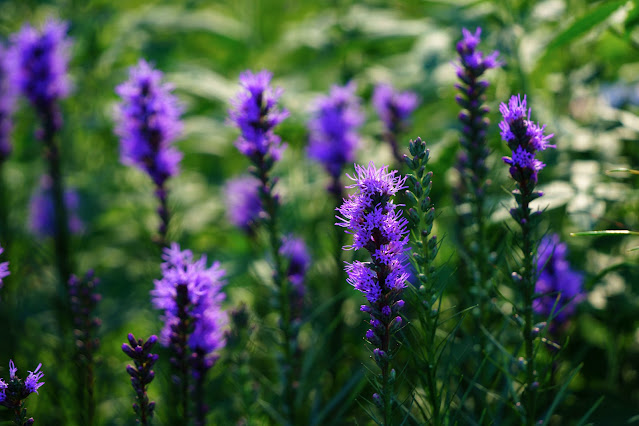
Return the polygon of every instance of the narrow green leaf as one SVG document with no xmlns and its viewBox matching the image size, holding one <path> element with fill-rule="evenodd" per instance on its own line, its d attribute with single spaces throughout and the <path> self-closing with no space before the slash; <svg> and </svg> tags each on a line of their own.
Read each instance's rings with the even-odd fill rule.
<svg viewBox="0 0 639 426">
<path fill-rule="evenodd" d="M 604 398 L 602 395 L 582 417 L 577 424 L 577 426 L 581 426 L 586 424 L 585 423 L 592 414 L 598 407 L 602 402 Z"/>
<path fill-rule="evenodd" d="M 606 173 L 623 172 L 639 175 L 639 170 L 630 169 L 624 168 L 616 168 L 618 169 L 607 170 Z"/>
<path fill-rule="evenodd" d="M 639 232 L 635 231 L 625 230 L 601 230 L 599 231 L 593 231 L 577 232 L 569 234 L 572 236 L 586 236 L 607 235 L 639 235 Z"/>
<path fill-rule="evenodd" d="M 559 403 L 563 398 L 569 384 L 579 372 L 583 366 L 583 364 L 581 364 L 575 368 L 567 379 L 563 384 L 552 402 L 550 407 L 547 413 L 546 413 L 544 421 L 542 426 L 547 425 L 554 411 L 557 407 Z"/>
<path fill-rule="evenodd" d="M 617 10 L 622 6 L 626 4 L 628 0 L 618 0 L 614 1 L 604 1 L 579 18 L 563 31 L 554 38 L 548 45 L 544 56 L 548 55 L 548 53 L 582 36 L 599 24 L 603 22 Z"/>
</svg>

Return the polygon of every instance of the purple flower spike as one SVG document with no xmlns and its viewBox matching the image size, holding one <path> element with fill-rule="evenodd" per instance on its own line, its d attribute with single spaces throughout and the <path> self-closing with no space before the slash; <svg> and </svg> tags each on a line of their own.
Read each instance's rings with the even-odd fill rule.
<svg viewBox="0 0 639 426">
<path fill-rule="evenodd" d="M 49 112 L 52 104 L 68 95 L 70 91 L 70 84 L 67 74 L 67 66 L 69 58 L 70 41 L 66 36 L 68 24 L 54 19 L 49 19 L 39 31 L 27 24 L 17 33 L 12 36 L 12 40 L 17 68 L 15 77 L 17 85 L 21 91 L 41 114 Z"/>
<path fill-rule="evenodd" d="M 26 379 L 22 380 L 17 375 L 17 369 L 11 359 L 9 365 L 9 370 L 10 376 L 8 382 L 0 378 L 0 405 L 14 411 L 16 424 L 27 425 L 33 424 L 34 420 L 27 417 L 26 409 L 23 402 L 30 394 L 34 393 L 38 394 L 38 389 L 45 384 L 41 380 L 45 374 L 39 370 L 43 364 L 39 364 L 34 371 L 30 371 Z"/>
<path fill-rule="evenodd" d="M 51 237 L 55 235 L 55 211 L 52 190 L 53 183 L 51 179 L 48 175 L 44 175 L 41 179 L 40 186 L 30 200 L 29 217 L 29 227 L 32 232 L 42 238 L 47 237 Z M 84 230 L 84 226 L 77 213 L 79 206 L 79 197 L 76 191 L 72 189 L 68 189 L 64 195 L 64 202 L 69 215 L 69 231 L 74 234 L 79 234 Z"/>
<path fill-rule="evenodd" d="M 458 77 L 464 81 L 469 77 L 481 75 L 485 70 L 498 67 L 504 64 L 496 59 L 500 52 L 494 51 L 486 57 L 481 51 L 475 50 L 481 39 L 481 28 L 478 27 L 474 34 L 466 29 L 462 29 L 463 39 L 457 45 L 457 51 L 460 57 L 461 65 L 457 70 Z"/>
<path fill-rule="evenodd" d="M 345 165 L 353 162 L 359 141 L 358 128 L 362 125 L 364 118 L 360 104 L 360 100 L 355 94 L 356 84 L 352 82 L 344 86 L 332 86 L 329 96 L 320 96 L 315 102 L 313 117 L 309 123 L 310 134 L 309 139 L 308 153 L 309 157 L 321 163 L 327 171 L 334 179 L 338 179 L 341 175 Z"/>
<path fill-rule="evenodd" d="M 274 134 L 273 129 L 289 115 L 287 110 L 278 110 L 277 104 L 283 89 L 273 89 L 270 84 L 273 75 L 269 71 L 263 70 L 255 74 L 248 70 L 240 74 L 240 82 L 242 89 L 232 103 L 232 107 L 229 111 L 229 117 L 231 122 L 240 129 L 241 134 L 236 142 L 236 146 L 243 155 L 253 159 L 269 156 L 276 160 L 280 158 L 283 148 L 280 137 Z"/>
<path fill-rule="evenodd" d="M 371 307 L 365 311 L 370 314 L 373 331 L 367 333 L 367 340 L 379 347 L 375 349 L 380 355 L 374 357 L 382 370 L 388 367 L 386 353 L 390 350 L 391 326 L 395 317 L 403 305 L 400 301 L 400 297 L 409 277 L 406 267 L 407 262 L 406 253 L 408 241 L 407 221 L 393 202 L 392 197 L 404 188 L 405 179 L 395 171 L 389 172 L 387 166 L 377 169 L 371 161 L 367 168 L 355 164 L 356 175 L 349 177 L 355 182 L 348 188 L 357 188 L 358 192 L 352 195 L 337 209 L 339 213 L 337 225 L 347 228 L 346 232 L 353 234 L 353 245 L 344 247 L 345 250 L 365 248 L 371 256 L 371 262 L 356 261 L 346 265 L 348 283 L 365 295 Z M 377 338 L 373 338 L 373 332 Z"/>
<path fill-rule="evenodd" d="M 15 61 L 10 50 L 0 43 L 0 163 L 8 158 L 12 150 L 10 137 L 12 129 L 12 117 L 15 106 L 15 101 L 17 94 L 17 87 L 14 83 L 15 77 Z"/>
<path fill-rule="evenodd" d="M 526 96 L 522 99 L 520 95 L 510 97 L 508 105 L 502 103 L 499 108 L 503 118 L 499 125 L 502 139 L 506 142 L 512 151 L 512 156 L 503 158 L 504 162 L 510 165 L 510 173 L 517 182 L 521 183 L 530 181 L 534 185 L 537 181 L 537 174 L 545 165 L 539 160 L 535 158 L 536 152 L 557 146 L 547 143 L 553 135 L 544 135 L 545 127 L 530 121 L 531 110 L 527 108 Z"/>
<path fill-rule="evenodd" d="M 181 134 L 182 124 L 180 120 L 181 108 L 176 97 L 172 94 L 173 86 L 162 82 L 163 73 L 154 69 L 144 60 L 140 60 L 137 66 L 130 68 L 129 80 L 118 86 L 115 92 L 123 99 L 116 109 L 117 121 L 116 133 L 121 138 L 121 160 L 124 164 L 136 166 L 147 173 L 158 187 L 162 187 L 168 178 L 178 173 L 182 154 L 172 146 L 174 142 Z"/>
<path fill-rule="evenodd" d="M 583 274 L 572 269 L 566 257 L 567 251 L 566 243 L 561 242 L 558 235 L 554 234 L 542 239 L 539 246 L 537 260 L 537 267 L 540 272 L 535 287 L 535 292 L 541 296 L 533 300 L 533 310 L 546 319 L 552 315 L 553 324 L 558 325 L 564 324 L 574 313 L 577 305 L 586 298 L 583 286 Z"/>
<path fill-rule="evenodd" d="M 10 275 L 9 266 L 9 262 L 1 262 L 0 265 L 0 289 L 2 288 L 3 284 L 3 279 L 9 275 Z M 4 251 L 4 250 L 0 245 L 0 253 L 1 255 Z"/>
<path fill-rule="evenodd" d="M 238 178 L 230 180 L 226 185 L 224 191 L 227 210 L 227 217 L 231 223 L 246 232 L 250 233 L 258 222 L 263 211 L 262 203 L 259 196 L 259 190 L 260 184 L 259 180 L 251 176 L 243 176 Z"/>
<path fill-rule="evenodd" d="M 126 369 L 127 373 L 131 376 L 131 382 L 136 394 L 136 402 L 132 405 L 139 423 L 143 425 L 149 425 L 154 414 L 155 402 L 150 402 L 148 398 L 147 391 L 148 386 L 155 377 L 155 373 L 152 368 L 158 359 L 158 355 L 151 352 L 158 338 L 154 335 L 150 336 L 146 342 L 141 339 L 136 340 L 133 334 L 129 333 L 128 338 L 129 343 L 123 343 L 122 348 L 123 352 L 134 361 L 134 366 L 128 365 Z"/>
<path fill-rule="evenodd" d="M 385 126 L 387 131 L 393 133 L 397 133 L 405 128 L 412 113 L 418 105 L 418 98 L 416 94 L 410 91 L 400 92 L 394 91 L 393 87 L 387 84 L 379 84 L 375 89 L 372 99 L 372 103 Z"/>
</svg>

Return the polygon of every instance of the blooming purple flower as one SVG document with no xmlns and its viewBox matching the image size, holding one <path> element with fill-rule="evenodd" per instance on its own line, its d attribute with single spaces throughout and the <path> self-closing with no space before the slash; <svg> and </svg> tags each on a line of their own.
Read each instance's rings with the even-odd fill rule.
<svg viewBox="0 0 639 426">
<path fill-rule="evenodd" d="M 12 127 L 12 116 L 14 109 L 17 92 L 17 88 L 14 83 L 15 77 L 15 62 L 10 50 L 0 43 L 0 163 L 8 157 L 12 150 L 10 138 Z"/>
<path fill-rule="evenodd" d="M 9 365 L 9 373 L 10 371 L 9 383 L 0 378 L 0 405 L 13 409 L 22 405 L 22 400 L 32 393 L 38 394 L 38 389 L 45 383 L 40 381 L 44 375 L 40 370 L 42 365 L 41 362 L 33 372 L 29 371 L 28 377 L 24 381 L 17 377 L 17 369 L 11 359 Z"/>
<path fill-rule="evenodd" d="M 273 132 L 274 127 L 283 121 L 289 115 L 288 111 L 278 109 L 277 104 L 282 92 L 281 88 L 274 89 L 269 86 L 273 75 L 269 71 L 263 70 L 255 74 L 249 70 L 241 73 L 239 78 L 242 89 L 232 103 L 232 107 L 229 111 L 229 120 L 240 129 L 241 134 L 236 142 L 236 146 L 240 152 L 250 158 L 270 156 L 275 160 L 279 160 L 283 148 L 280 137 Z"/>
<path fill-rule="evenodd" d="M 353 81 L 345 86 L 332 86 L 329 96 L 320 96 L 315 102 L 313 116 L 309 123 L 310 134 L 309 139 L 308 153 L 309 157 L 320 162 L 334 179 L 338 179 L 345 165 L 354 161 L 355 153 L 359 140 L 358 129 L 362 124 L 364 120 L 359 98 L 355 95 L 356 86 Z"/>
<path fill-rule="evenodd" d="M 69 50 L 71 43 L 66 36 L 68 24 L 54 19 L 48 19 L 40 32 L 28 24 L 23 25 L 22 29 L 11 37 L 13 46 L 11 54 L 15 61 L 15 84 L 19 89 L 30 101 L 40 116 L 56 130 L 60 127 L 62 121 L 55 104 L 59 100 L 65 98 L 70 92 L 70 84 L 67 73 L 67 67 L 69 59 Z"/>
<path fill-rule="evenodd" d="M 173 243 L 170 248 L 165 248 L 162 258 L 166 261 L 161 266 L 163 275 L 162 279 L 155 281 L 155 288 L 151 291 L 153 307 L 164 311 L 165 326 L 162 331 L 160 340 L 163 345 L 167 346 L 171 343 L 174 332 L 174 327 L 179 321 L 180 310 L 184 309 L 186 313 L 194 321 L 194 330 L 188 338 L 188 345 L 193 350 L 200 350 L 208 354 L 222 348 L 225 344 L 222 330 L 227 322 L 227 317 L 225 312 L 221 310 L 221 304 L 225 297 L 221 290 L 224 283 L 222 279 L 225 273 L 217 261 L 210 267 L 206 266 L 207 258 L 203 256 L 195 262 L 192 252 L 188 250 L 182 251 L 177 243 Z M 185 300 L 180 300 L 182 295 L 186 295 Z"/>
<path fill-rule="evenodd" d="M 516 181 L 521 182 L 530 180 L 534 185 L 537 181 L 537 172 L 543 168 L 544 164 L 539 160 L 535 158 L 535 154 L 548 148 L 556 148 L 547 142 L 553 135 L 544 135 L 545 127 L 530 121 L 531 110 L 527 108 L 526 96 L 522 99 L 520 95 L 511 97 L 508 104 L 502 103 L 499 108 L 503 118 L 499 125 L 502 139 L 506 142 L 512 151 L 512 157 L 503 157 L 504 162 L 510 165 L 510 173 Z"/>
<path fill-rule="evenodd" d="M 355 182 L 348 188 L 357 188 L 358 192 L 352 195 L 337 209 L 341 216 L 336 216 L 339 220 L 336 225 L 347 228 L 346 233 L 353 233 L 353 244 L 343 249 L 357 249 L 364 248 L 371 254 L 371 262 L 356 261 L 346 265 L 348 283 L 364 294 L 371 305 L 370 309 L 362 309 L 370 314 L 372 327 L 367 333 L 367 338 L 374 346 L 386 341 L 386 348 L 392 332 L 393 314 L 397 314 L 403 305 L 399 298 L 409 276 L 406 267 L 407 260 L 406 254 L 408 239 L 407 221 L 392 200 L 392 197 L 404 188 L 405 179 L 395 171 L 389 172 L 387 166 L 377 169 L 371 161 L 367 168 L 355 164 L 356 176 L 348 176 Z M 380 363 L 387 358 L 379 355 Z"/>
<path fill-rule="evenodd" d="M 41 362 L 33 372 L 29 371 L 29 375 L 24 382 L 26 390 L 31 393 L 36 392 L 34 393 L 38 394 L 38 389 L 45 383 L 39 381 L 44 377 L 44 372 L 39 371 L 42 365 Z"/>
<path fill-rule="evenodd" d="M 173 86 L 162 82 L 163 73 L 154 69 L 145 60 L 140 60 L 137 66 L 130 68 L 128 80 L 116 88 L 116 93 L 123 99 L 117 108 L 117 125 L 116 132 L 122 141 L 120 155 L 122 163 L 135 166 L 147 173 L 158 187 L 162 187 L 166 179 L 178 173 L 182 154 L 171 145 L 182 132 L 182 124 L 180 120 L 181 108 L 176 97 L 172 93 Z"/>
<path fill-rule="evenodd" d="M 393 87 L 387 84 L 380 84 L 375 88 L 372 99 L 372 102 L 379 116 L 385 125 L 387 132 L 396 133 L 406 127 L 408 119 L 418 104 L 418 98 L 416 94 L 410 91 L 400 92 L 396 92 Z"/>
<path fill-rule="evenodd" d="M 0 265 L 0 288 L 2 288 L 3 284 L 3 280 L 6 276 L 10 275 L 9 266 L 9 262 L 1 262 Z M 0 245 L 0 253 L 1 255 L 4 251 L 4 250 Z"/>
<path fill-rule="evenodd" d="M 534 311 L 545 318 L 553 316 L 552 320 L 557 324 L 562 324 L 574 314 L 576 307 L 585 297 L 583 286 L 583 274 L 572 269 L 566 257 L 567 251 L 566 243 L 561 242 L 558 235 L 554 234 L 542 239 L 539 246 L 537 260 L 537 267 L 540 272 L 534 289 L 540 296 L 533 301 L 533 307 Z"/>
<path fill-rule="evenodd" d="M 224 191 L 227 210 L 227 217 L 232 224 L 245 231 L 250 232 L 259 219 L 263 210 L 262 203 L 259 196 L 259 190 L 260 184 L 259 180 L 251 176 L 243 176 L 238 178 L 230 180 L 226 185 Z"/>
<path fill-rule="evenodd" d="M 52 189 L 53 182 L 47 174 L 41 177 L 40 186 L 31 198 L 30 202 L 29 221 L 29 227 L 32 232 L 42 237 L 54 236 L 55 232 L 55 210 Z M 76 234 L 83 232 L 84 226 L 77 214 L 79 206 L 79 197 L 76 191 L 72 189 L 68 189 L 64 195 L 64 200 L 69 216 L 69 229 L 71 233 Z"/>
<path fill-rule="evenodd" d="M 457 43 L 457 51 L 460 57 L 461 66 L 457 66 L 457 76 L 463 81 L 468 84 L 468 79 L 473 79 L 482 74 L 485 70 L 498 67 L 503 64 L 497 60 L 499 52 L 495 51 L 486 56 L 476 48 L 480 41 L 481 32 L 481 28 L 478 27 L 474 34 L 466 29 L 462 29 L 463 39 Z"/>
</svg>

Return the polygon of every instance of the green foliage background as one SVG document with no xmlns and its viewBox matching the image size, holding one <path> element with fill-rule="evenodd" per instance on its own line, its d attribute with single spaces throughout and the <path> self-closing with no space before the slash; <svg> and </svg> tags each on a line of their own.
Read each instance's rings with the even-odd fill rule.
<svg viewBox="0 0 639 426">
<path fill-rule="evenodd" d="M 276 374 L 269 337 L 276 325 L 262 281 L 270 273 L 262 251 L 227 221 L 223 187 L 225 179 L 245 173 L 248 163 L 232 145 L 238 133 L 225 123 L 230 99 L 238 91 L 238 74 L 245 69 L 271 69 L 275 84 L 285 89 L 282 102 L 292 115 L 277 130 L 289 146 L 275 171 L 283 205 L 284 229 L 304 237 L 315 257 L 308 281 L 310 309 L 318 314 L 302 329 L 301 342 L 314 357 L 305 374 L 318 382 L 313 398 L 334 389 L 336 382 L 353 387 L 325 415 L 347 424 L 369 422 L 355 396 L 371 394 L 364 376 L 368 353 L 363 341 L 364 315 L 357 309 L 364 299 L 344 282 L 343 321 L 322 324 L 322 310 L 333 296 L 325 283 L 337 266 L 332 258 L 334 203 L 325 191 L 328 180 L 319 166 L 306 159 L 307 123 L 313 97 L 328 92 L 331 85 L 355 80 L 367 110 L 357 162 L 393 165 L 391 151 L 380 139 L 382 128 L 369 102 L 375 82 L 386 82 L 418 92 L 422 102 L 403 141 L 420 136 L 429 143 L 434 180 L 432 195 L 438 214 L 434 231 L 443 241 L 439 257 L 441 277 L 448 277 L 451 300 L 463 300 L 464 283 L 455 280 L 458 257 L 452 234 L 457 214 L 450 195 L 458 177 L 453 168 L 459 143 L 458 107 L 455 101 L 455 44 L 461 37 L 461 28 L 482 27 L 482 50 L 499 50 L 506 67 L 488 73 L 490 117 L 491 214 L 493 243 L 513 237 L 507 231 L 511 183 L 501 159 L 508 148 L 498 140 L 498 105 L 512 94 L 526 93 L 534 115 L 553 134 L 557 149 L 543 153 L 547 167 L 540 175 L 540 188 L 546 194 L 536 205 L 546 210 L 543 228 L 558 233 L 569 243 L 572 266 L 585 272 L 589 298 L 567 331 L 566 369 L 584 363 L 553 423 L 568 424 L 588 410 L 602 394 L 605 399 L 591 419 L 595 424 L 621 424 L 639 415 L 639 276 L 635 238 L 612 236 L 570 238 L 569 232 L 598 229 L 639 229 L 639 176 L 605 171 L 623 167 L 639 169 L 639 2 L 570 0 L 524 1 L 319 1 L 261 0 L 209 1 L 5 0 L 0 3 L 0 35 L 6 37 L 26 22 L 39 24 L 51 15 L 69 21 L 73 46 L 70 70 L 75 90 L 63 103 L 64 128 L 61 136 L 65 182 L 79 190 L 86 231 L 73 240 L 78 273 L 94 268 L 101 279 L 99 316 L 102 320 L 97 383 L 99 425 L 132 424 L 132 395 L 121 345 L 130 331 L 141 338 L 160 331 L 159 313 L 150 308 L 149 291 L 159 274 L 159 250 L 150 242 L 157 226 L 152 183 L 143 173 L 119 164 L 118 141 L 113 132 L 114 87 L 127 78 L 128 68 L 144 57 L 164 72 L 185 107 L 185 133 L 178 145 L 184 156 L 181 175 L 169 182 L 169 201 L 173 214 L 169 237 L 196 252 L 221 261 L 228 274 L 228 308 L 246 303 L 252 313 L 251 338 L 246 350 L 252 361 L 240 368 L 239 354 L 225 354 L 213 372 L 210 386 L 211 424 L 234 424 L 243 419 L 252 424 L 279 423 L 259 396 Z M 10 357 L 23 373 L 42 362 L 47 383 L 27 405 L 39 424 L 73 424 L 75 396 L 64 393 L 80 374 L 56 352 L 57 327 L 51 304 L 56 284 L 51 241 L 40 241 L 27 229 L 28 201 L 45 169 L 40 144 L 34 137 L 35 116 L 24 100 L 15 117 L 14 152 L 3 171 L 9 211 L 11 276 L 7 278 L 0 331 L 0 375 L 5 378 Z M 168 364 L 161 361 L 150 394 L 158 403 L 158 422 L 162 425 L 164 392 L 169 391 Z M 350 340 L 338 353 L 322 351 L 324 340 L 337 325 Z M 326 366 L 338 365 L 334 384 L 323 373 Z M 236 383 L 247 367 L 256 383 Z M 495 255 L 505 258 L 503 242 Z M 505 260 L 501 278 L 505 280 L 508 272 Z"/>
</svg>

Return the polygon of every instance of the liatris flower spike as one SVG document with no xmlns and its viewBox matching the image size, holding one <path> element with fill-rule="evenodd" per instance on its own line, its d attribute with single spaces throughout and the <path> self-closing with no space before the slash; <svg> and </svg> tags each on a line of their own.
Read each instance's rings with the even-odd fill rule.
<svg viewBox="0 0 639 426">
<path fill-rule="evenodd" d="M 534 264 L 534 233 L 542 212 L 531 212 L 530 203 L 535 199 L 542 196 L 541 192 L 535 191 L 539 172 L 545 165 L 534 156 L 539 152 L 554 146 L 547 143 L 553 135 L 544 135 L 545 126 L 540 126 L 530 120 L 531 111 L 527 107 L 525 98 L 512 96 L 508 105 L 501 103 L 500 110 L 504 120 L 499 124 L 502 138 L 512 151 L 512 157 L 503 157 L 504 162 L 510 166 L 509 172 L 517 184 L 513 193 L 517 206 L 509 211 L 521 229 L 521 246 L 523 254 L 523 263 L 520 274 L 513 272 L 514 285 L 522 294 L 522 304 L 520 308 L 524 318 L 522 332 L 524 343 L 526 371 L 522 402 L 525 412 L 526 425 L 532 425 L 536 422 L 537 378 L 534 344 L 535 337 L 532 332 L 533 318 L 533 297 L 535 290 L 535 280 L 537 276 L 537 268 Z"/>
<path fill-rule="evenodd" d="M 14 83 L 15 77 L 15 61 L 13 56 L 11 50 L 0 43 L 0 163 L 6 160 L 12 151 L 11 139 L 12 121 L 12 115 L 14 110 L 17 93 L 17 87 Z"/>
<path fill-rule="evenodd" d="M 29 229 L 35 234 L 42 238 L 47 237 L 52 237 L 56 235 L 56 215 L 52 190 L 53 182 L 50 176 L 44 174 L 40 181 L 40 186 L 31 198 L 29 209 Z M 78 215 L 77 212 L 79 208 L 79 194 L 73 189 L 66 189 L 64 196 L 64 201 L 66 210 L 69 214 L 68 219 L 68 229 L 73 234 L 80 234 L 84 229 L 84 225 Z"/>
<path fill-rule="evenodd" d="M 151 291 L 153 307 L 163 310 L 165 325 L 161 333 L 160 342 L 171 349 L 172 353 L 171 363 L 177 373 L 175 379 L 181 390 L 175 393 L 179 396 L 179 405 L 174 408 L 182 412 L 175 415 L 184 419 L 189 415 L 189 375 L 195 376 L 197 389 L 201 387 L 204 374 L 213 364 L 217 358 L 217 353 L 225 344 L 223 329 L 227 322 L 226 313 L 221 310 L 221 303 L 226 296 L 220 291 L 224 283 L 222 279 L 225 273 L 217 262 L 210 267 L 206 266 L 207 259 L 203 255 L 198 261 L 194 260 L 192 252 L 188 250 L 181 251 L 179 244 L 173 243 L 170 248 L 165 248 L 163 256 L 164 262 L 162 266 L 163 278 L 155 281 L 155 288 Z M 199 419 L 203 394 L 192 395 L 198 406 L 197 415 Z"/>
<path fill-rule="evenodd" d="M 263 210 L 259 194 L 260 181 L 252 176 L 243 176 L 228 181 L 224 189 L 227 214 L 228 220 L 234 225 L 249 234 L 253 234 L 254 229 L 260 219 L 260 216 Z"/>
<path fill-rule="evenodd" d="M 575 313 L 576 307 L 585 297 L 583 286 L 583 274 L 572 269 L 566 257 L 567 253 L 567 243 L 561 242 L 558 235 L 554 234 L 544 237 L 541 241 L 538 249 L 537 264 L 539 275 L 535 287 L 535 292 L 538 296 L 533 302 L 533 310 L 544 319 L 551 318 L 551 330 L 561 326 Z"/>
<path fill-rule="evenodd" d="M 153 379 L 156 373 L 151 369 L 158 359 L 158 355 L 151 353 L 153 347 L 158 340 L 155 335 L 150 336 L 146 342 L 141 339 L 136 340 L 133 334 L 128 334 L 128 343 L 122 344 L 122 349 L 125 354 L 134 360 L 134 366 L 128 365 L 126 369 L 131 378 L 132 385 L 136 394 L 136 401 L 133 406 L 138 422 L 143 425 L 150 425 L 154 414 L 155 402 L 150 402 L 147 393 L 147 388 Z"/>
<path fill-rule="evenodd" d="M 384 137 L 391 146 L 393 153 L 398 164 L 402 163 L 403 157 L 399 151 L 397 140 L 401 132 L 405 131 L 409 123 L 410 117 L 418 104 L 418 98 L 416 94 L 410 91 L 400 92 L 395 91 L 392 86 L 385 84 L 380 84 L 375 88 L 372 99 L 372 103 L 385 127 Z"/>
<path fill-rule="evenodd" d="M 182 154 L 172 146 L 183 130 L 180 116 L 182 110 L 172 92 L 173 86 L 162 82 L 163 73 L 154 69 L 145 60 L 140 60 L 137 66 L 130 68 L 129 80 L 115 88 L 122 101 L 118 106 L 116 113 L 118 122 L 116 132 L 120 138 L 120 156 L 123 163 L 137 167 L 148 174 L 156 186 L 156 195 L 161 204 L 157 211 L 161 221 L 159 228 L 160 243 L 164 245 L 169 221 L 169 215 L 165 183 L 168 178 L 178 173 Z"/>
<path fill-rule="evenodd" d="M 54 133 L 61 126 L 61 119 L 56 105 L 57 101 L 66 97 L 70 91 L 70 84 L 67 72 L 67 68 L 69 57 L 70 41 L 66 36 L 68 24 L 64 22 L 49 18 L 40 32 L 28 24 L 12 37 L 13 53 L 17 66 L 15 76 L 16 84 L 20 90 L 30 101 L 44 122 L 45 128 L 45 134 L 50 131 Z M 49 125 L 52 129 L 46 129 Z"/>
<path fill-rule="evenodd" d="M 406 254 L 408 239 L 407 221 L 391 199 L 404 188 L 405 179 L 395 171 L 389 172 L 387 166 L 377 169 L 371 161 L 367 168 L 355 164 L 356 174 L 350 178 L 355 182 L 347 188 L 357 188 L 358 192 L 352 195 L 337 209 L 339 213 L 337 225 L 347 228 L 346 232 L 353 234 L 353 244 L 344 248 L 348 250 L 366 249 L 371 254 L 371 262 L 356 261 L 346 265 L 348 283 L 365 295 L 369 305 L 362 305 L 361 310 L 370 314 L 371 329 L 366 332 L 366 339 L 375 347 L 373 351 L 374 359 L 381 371 L 381 381 L 378 392 L 374 398 L 382 410 L 385 426 L 390 422 L 394 400 L 392 388 L 396 370 L 390 368 L 393 348 L 391 337 L 401 324 L 402 319 L 399 313 L 404 304 L 401 295 L 409 275 L 406 268 Z"/>
<path fill-rule="evenodd" d="M 321 163 L 333 180 L 329 190 L 337 194 L 341 197 L 342 191 L 339 179 L 343 172 L 344 167 L 354 161 L 356 148 L 359 142 L 358 128 L 363 124 L 364 118 L 359 99 L 355 94 L 356 84 L 352 82 L 344 86 L 332 86 L 329 96 L 321 96 L 316 99 L 312 118 L 309 123 L 309 131 L 310 129 L 308 152 L 309 157 Z"/>
<path fill-rule="evenodd" d="M 12 360 L 9 363 L 9 368 L 10 376 L 8 382 L 0 378 L 0 405 L 4 406 L 13 411 L 13 424 L 21 426 L 31 426 L 34 422 L 34 418 L 27 418 L 27 411 L 23 404 L 24 400 L 32 393 L 38 394 L 38 389 L 45 383 L 40 381 L 45 374 L 39 370 L 43 364 L 39 364 L 34 371 L 30 371 L 26 379 L 22 380 L 17 375 L 17 369 Z"/>
<path fill-rule="evenodd" d="M 9 275 L 10 275 L 9 266 L 9 262 L 1 262 L 0 265 L 0 289 L 2 288 L 3 284 L 3 279 Z M 1 255 L 4 251 L 4 250 L 0 245 L 0 253 Z"/>
</svg>

